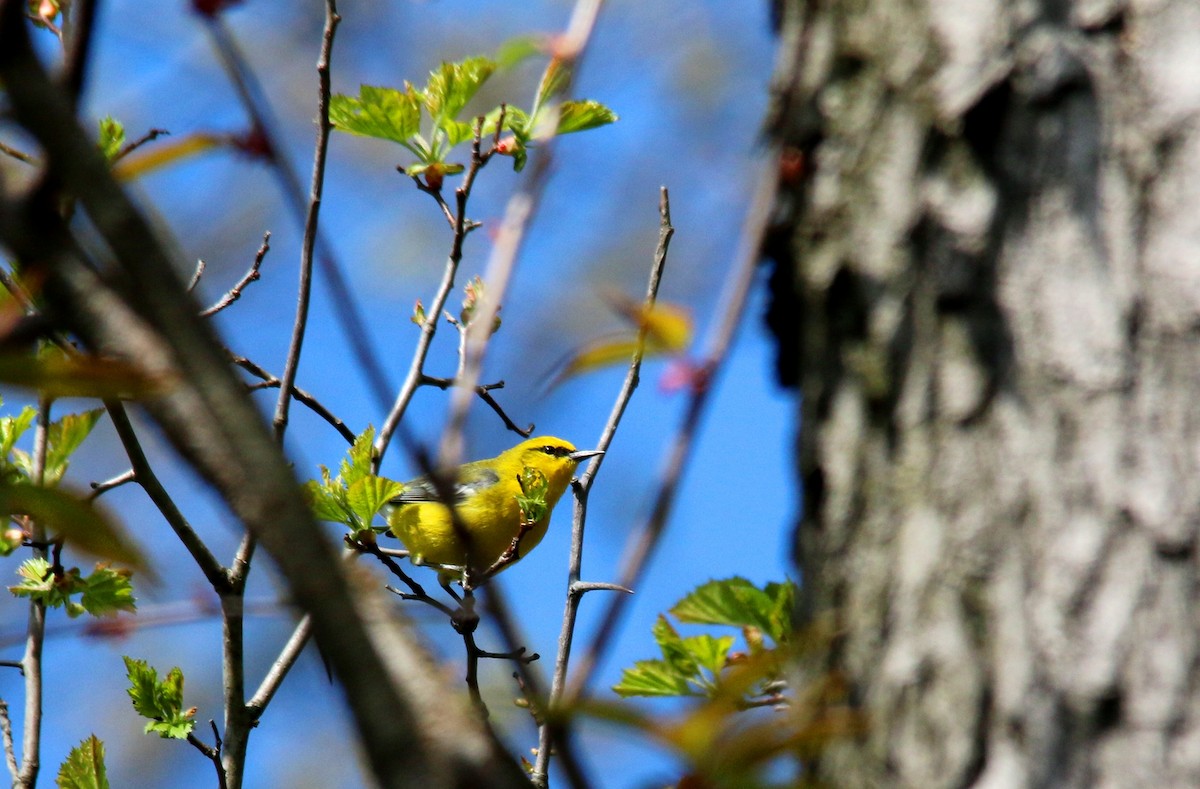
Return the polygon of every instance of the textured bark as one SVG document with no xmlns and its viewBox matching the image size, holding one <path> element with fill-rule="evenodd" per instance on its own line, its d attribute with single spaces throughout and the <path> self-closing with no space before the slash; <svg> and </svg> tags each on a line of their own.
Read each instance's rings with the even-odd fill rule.
<svg viewBox="0 0 1200 789">
<path fill-rule="evenodd" d="M 834 786 L 983 787 L 1200 786 L 1200 617 L 1197 549 L 1200 503 L 1200 7 L 1195 1 L 813 0 L 788 5 L 782 33 L 795 62 L 786 67 L 774 129 L 780 141 L 803 153 L 804 173 L 789 183 L 772 249 L 798 303 L 796 349 L 803 400 L 800 455 L 807 509 L 796 540 L 808 611 L 832 614 L 840 632 L 819 669 L 844 671 L 871 724 L 864 736 L 831 745 L 813 767 Z"/>
</svg>

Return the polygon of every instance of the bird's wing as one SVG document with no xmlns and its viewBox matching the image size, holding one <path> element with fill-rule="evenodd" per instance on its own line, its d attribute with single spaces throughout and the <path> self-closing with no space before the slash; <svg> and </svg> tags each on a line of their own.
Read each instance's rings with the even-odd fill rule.
<svg viewBox="0 0 1200 789">
<path fill-rule="evenodd" d="M 467 467 L 454 485 L 454 504 L 462 504 L 477 492 L 499 482 L 499 475 L 494 470 L 486 468 L 473 468 Z M 436 487 L 430 478 L 422 476 L 405 483 L 403 493 L 389 501 L 390 505 L 399 505 L 422 502 L 437 502 L 441 500 Z"/>
</svg>

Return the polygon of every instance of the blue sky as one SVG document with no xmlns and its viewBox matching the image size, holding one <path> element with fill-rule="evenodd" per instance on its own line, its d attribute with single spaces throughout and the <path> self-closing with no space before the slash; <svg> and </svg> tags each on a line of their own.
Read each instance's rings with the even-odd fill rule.
<svg viewBox="0 0 1200 789">
<path fill-rule="evenodd" d="M 591 372 L 543 396 L 542 383 L 553 365 L 581 343 L 619 325 L 600 294 L 609 287 L 640 298 L 656 238 L 658 186 L 670 187 L 675 233 L 661 296 L 690 309 L 703 339 L 719 307 L 719 291 L 734 254 L 761 150 L 758 140 L 773 52 L 765 2 L 615 0 L 606 5 L 575 94 L 605 102 L 622 116 L 615 126 L 560 140 L 548 191 L 519 264 L 484 376 L 508 382 L 498 397 L 516 421 L 587 447 L 598 438 L 623 371 Z M 664 542 L 592 687 L 601 694 L 620 678 L 620 667 L 657 654 L 649 632 L 655 617 L 693 587 L 711 578 L 739 574 L 761 583 L 789 575 L 786 545 L 798 505 L 792 469 L 796 400 L 772 383 L 771 346 L 761 324 L 763 293 L 759 285 L 717 385 Z M 180 261 L 207 260 L 203 299 L 213 301 L 245 271 L 265 229 L 274 234 L 262 277 L 218 323 L 230 347 L 278 373 L 293 313 L 299 231 L 265 167 L 220 152 L 147 177 L 136 188 L 178 245 Z M 407 367 L 416 333 L 409 317 L 414 299 L 430 301 L 450 240 L 433 203 L 393 170 L 408 154 L 386 143 L 335 134 L 332 144 L 322 228 L 350 279 L 385 367 L 397 385 Z M 212 767 L 186 745 L 144 737 L 123 693 L 121 654 L 145 658 L 162 670 L 179 664 L 200 718 L 220 717 L 219 623 L 211 618 L 172 627 L 147 628 L 118 643 L 55 636 L 47 646 L 48 719 L 43 762 L 55 766 L 71 746 L 93 731 L 107 741 L 114 786 L 210 787 Z M 151 5 L 122 0 L 104 3 L 84 112 L 121 119 L 133 138 L 152 126 L 184 132 L 243 129 L 245 118 L 201 28 L 182 0 Z M 336 92 L 356 93 L 359 84 L 419 83 L 439 61 L 492 52 L 510 36 L 562 30 L 571 7 L 568 2 L 344 1 L 332 75 Z M 361 779 L 340 699 L 311 655 L 304 657 L 251 739 L 248 786 L 360 786 Z M 657 387 L 664 363 L 651 362 L 593 491 L 584 566 L 588 580 L 614 580 L 627 535 L 643 522 L 666 444 L 680 420 L 683 398 Z M 320 5 L 251 0 L 228 16 L 274 106 L 294 169 L 308 181 Z M 550 665 L 563 605 L 570 518 L 565 503 L 540 548 L 501 579 L 532 648 Z M 383 420 L 332 317 L 330 298 L 320 281 L 299 381 L 356 430 Z M 208 598 L 202 578 L 140 491 L 126 487 L 106 496 L 108 505 L 150 549 L 164 585 L 140 592 L 144 609 Z M 620 730 L 595 729 L 584 742 L 593 778 L 604 788 L 660 785 L 678 776 L 670 759 Z M 240 536 L 230 515 L 171 455 L 149 427 L 145 439 L 169 488 L 218 556 L 229 558 Z M 486 225 L 468 239 L 460 283 L 482 270 L 490 247 L 488 232 L 520 178 L 500 159 L 483 171 L 469 213 Z M 300 476 L 337 463 L 346 445 L 330 428 L 296 406 L 287 444 Z M 251 683 L 261 676 L 291 629 L 285 610 L 252 619 L 247 630 Z M 535 742 L 511 699 L 509 667 L 496 665 L 485 678 L 490 705 L 522 753 Z M 124 471 L 110 431 L 101 427 L 71 472 L 79 485 Z M 476 407 L 468 424 L 470 455 L 491 456 L 515 441 L 490 411 Z M 415 435 L 432 439 L 444 424 L 446 395 L 420 391 L 406 421 Z M 496 78 L 485 99 L 529 102 L 540 62 Z M 447 661 L 460 661 L 458 638 L 424 611 L 412 611 Z M 454 336 L 444 325 L 428 366 L 433 375 L 453 372 Z M 251 597 L 276 600 L 282 588 L 260 559 Z M 415 471 L 399 451 L 389 453 L 383 472 L 401 480 Z M 0 694 L 17 708 L 22 689 L 15 673 L 0 674 Z M 601 607 L 598 598 L 585 598 L 580 622 L 584 642 Z M 22 630 L 23 610 L 10 602 L 4 608 L 5 634 Z M 6 640 L 7 658 L 20 649 Z"/>
</svg>

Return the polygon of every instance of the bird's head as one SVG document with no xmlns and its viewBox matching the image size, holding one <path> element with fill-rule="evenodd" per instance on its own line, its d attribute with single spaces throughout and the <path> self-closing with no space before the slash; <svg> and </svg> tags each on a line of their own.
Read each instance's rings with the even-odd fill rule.
<svg viewBox="0 0 1200 789">
<path fill-rule="evenodd" d="M 563 479 L 565 485 L 581 460 L 602 454 L 600 450 L 577 450 L 574 445 L 563 439 L 551 436 L 544 436 L 529 439 L 507 451 L 520 466 L 538 470 L 550 480 Z"/>
</svg>

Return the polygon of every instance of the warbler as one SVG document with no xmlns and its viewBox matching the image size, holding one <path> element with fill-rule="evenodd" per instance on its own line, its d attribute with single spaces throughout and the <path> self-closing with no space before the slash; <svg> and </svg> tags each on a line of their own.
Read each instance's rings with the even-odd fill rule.
<svg viewBox="0 0 1200 789">
<path fill-rule="evenodd" d="M 528 439 L 493 458 L 471 462 L 460 466 L 455 479 L 453 505 L 461 529 L 455 528 L 450 509 L 443 502 L 432 480 L 422 476 L 405 484 L 403 492 L 389 502 L 394 506 L 389 518 L 390 531 L 409 549 L 411 561 L 440 566 L 443 585 L 454 578 L 453 572 L 468 566 L 474 570 L 487 570 L 511 547 L 521 528 L 522 511 L 517 498 L 528 493 L 522 489 L 522 479 L 530 478 L 529 469 L 545 478 L 545 513 L 522 535 L 518 545 L 517 558 L 525 555 L 541 541 L 546 533 L 553 508 L 567 488 L 580 461 L 603 453 L 597 450 L 578 451 L 569 441 L 549 436 Z"/>
</svg>

